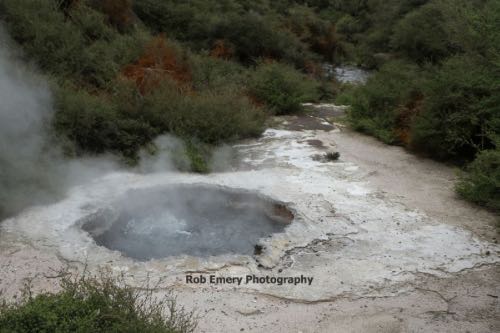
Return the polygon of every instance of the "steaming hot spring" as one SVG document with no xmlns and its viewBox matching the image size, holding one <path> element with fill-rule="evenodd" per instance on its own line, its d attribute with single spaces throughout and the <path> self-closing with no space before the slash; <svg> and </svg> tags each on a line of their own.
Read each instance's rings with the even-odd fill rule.
<svg viewBox="0 0 500 333">
<path fill-rule="evenodd" d="M 220 173 L 201 175 L 170 172 L 146 174 L 114 172 L 83 185 L 72 188 L 64 199 L 52 204 L 30 208 L 18 216 L 3 222 L 1 238 L 16 240 L 23 239 L 37 247 L 44 247 L 66 262 L 86 263 L 91 267 L 113 264 L 114 269 L 136 270 L 138 274 L 153 270 L 163 276 L 169 272 L 222 267 L 229 264 L 274 267 L 286 251 L 296 246 L 303 246 L 320 234 L 310 230 L 295 202 L 297 192 L 284 191 L 274 185 L 278 177 L 259 171 Z"/>
<path fill-rule="evenodd" d="M 281 231 L 292 221 L 293 215 L 284 204 L 272 200 L 256 193 L 213 186 L 199 185 L 177 185 L 172 186 L 128 191 L 107 209 L 83 219 L 81 227 L 94 238 L 97 244 L 120 252 L 124 255 L 142 261 L 186 254 L 194 256 L 205 257 L 231 253 L 251 254 L 260 252 L 259 239 Z"/>
<path fill-rule="evenodd" d="M 0 229 L 0 245 L 13 248 L 19 244 L 36 249 L 38 258 L 33 260 L 37 265 L 42 255 L 51 262 L 87 267 L 90 271 L 105 267 L 125 276 L 131 284 L 140 286 L 150 278 L 162 280 L 162 286 L 197 287 L 185 284 L 186 273 L 211 273 L 221 276 L 267 275 L 276 276 L 313 276 L 315 282 L 306 288 L 268 284 L 245 284 L 238 288 L 291 299 L 314 301 L 329 299 L 343 295 L 390 295 L 401 286 L 414 279 L 414 272 L 433 274 L 450 274 L 498 260 L 496 256 L 481 254 L 498 250 L 497 245 L 487 243 L 475 238 L 466 230 L 439 223 L 420 212 L 412 210 L 367 185 L 365 172 L 351 162 L 323 163 L 312 158 L 319 150 L 306 141 L 322 138 L 313 132 L 296 132 L 281 130 L 267 130 L 261 138 L 236 146 L 243 165 L 234 170 L 203 175 L 173 172 L 141 173 L 113 172 L 71 189 L 59 202 L 27 209 L 20 214 L 2 222 Z M 232 290 L 233 286 L 216 286 L 222 290 Z"/>
</svg>

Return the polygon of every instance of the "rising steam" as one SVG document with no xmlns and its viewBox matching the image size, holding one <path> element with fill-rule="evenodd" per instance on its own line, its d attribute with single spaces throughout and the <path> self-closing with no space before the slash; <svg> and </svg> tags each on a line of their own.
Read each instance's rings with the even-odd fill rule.
<svg viewBox="0 0 500 333">
<path fill-rule="evenodd" d="M 52 98 L 48 82 L 33 69 L 21 62 L 17 49 L 0 27 L 0 220 L 19 211 L 27 206 L 50 202 L 63 196 L 69 187 L 85 182 L 109 172 L 119 169 L 116 159 L 110 156 L 95 158 L 65 159 L 58 144 L 51 134 L 51 124 L 54 112 L 52 105 Z M 172 170 L 174 164 L 170 159 L 169 150 L 183 151 L 182 141 L 166 135 L 155 140 L 159 152 L 155 156 L 142 152 L 143 162 L 138 167 L 139 172 L 154 172 Z"/>
<path fill-rule="evenodd" d="M 0 217 L 12 213 L 29 204 L 36 202 L 43 202 L 56 195 L 59 186 L 57 178 L 50 176 L 55 173 L 53 160 L 57 159 L 58 153 L 56 149 L 51 149 L 48 144 L 47 130 L 52 116 L 51 96 L 47 83 L 19 63 L 10 42 L 3 31 L 0 31 Z"/>
</svg>

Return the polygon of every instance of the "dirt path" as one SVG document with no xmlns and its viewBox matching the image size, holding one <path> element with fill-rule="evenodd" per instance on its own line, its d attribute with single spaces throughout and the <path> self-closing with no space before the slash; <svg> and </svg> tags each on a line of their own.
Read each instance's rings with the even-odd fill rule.
<svg viewBox="0 0 500 333">
<path fill-rule="evenodd" d="M 39 289 L 54 290 L 57 279 L 51 269 L 69 263 L 78 266 L 84 257 L 93 265 L 126 271 L 134 282 L 147 273 L 166 278 L 166 286 L 175 289 L 180 304 L 200 313 L 199 332 L 499 332 L 500 260 L 495 216 L 456 198 L 453 189 L 455 174 L 452 168 L 408 154 L 403 149 L 384 145 L 370 138 L 333 125 L 342 109 L 324 106 L 313 116 L 279 118 L 274 126 L 261 139 L 236 146 L 243 162 L 233 170 L 208 176 L 174 175 L 117 175 L 75 191 L 59 204 L 30 210 L 11 220 L 5 221 L 0 232 L 0 290 L 5 290 L 5 297 L 13 296 L 26 276 L 34 276 L 33 284 Z M 121 189 L 167 184 L 172 181 L 190 183 L 201 182 L 254 190 L 292 203 L 301 218 L 284 233 L 266 240 L 264 254 L 253 258 L 246 256 L 221 257 L 205 261 L 188 258 L 138 264 L 91 244 L 83 233 L 72 226 L 86 209 L 108 195 L 115 185 Z M 302 274 L 315 277 L 312 286 L 289 287 L 266 285 L 247 287 L 210 285 L 188 286 L 184 280 L 186 272 L 232 276 L 250 274 L 281 276 Z M 321 155 L 329 151 L 340 151 L 340 161 L 321 162 Z"/>
<path fill-rule="evenodd" d="M 492 268 L 458 275 L 447 279 L 440 279 L 423 275 L 415 284 L 415 290 L 398 296 L 381 298 L 375 297 L 364 297 L 356 298 L 344 297 L 320 303 L 303 303 L 259 295 L 207 290 L 203 292 L 181 291 L 178 298 L 189 308 L 196 308 L 202 316 L 200 323 L 199 332 L 301 332 L 306 333 L 325 332 L 351 333 L 366 332 L 370 333 L 407 332 L 469 332 L 474 333 L 485 332 L 497 332 L 500 328 L 498 294 L 498 279 L 500 268 Z"/>
<path fill-rule="evenodd" d="M 410 154 L 401 147 L 387 146 L 370 137 L 353 132 L 344 128 L 342 131 L 325 135 L 325 140 L 333 140 L 344 159 L 351 161 L 365 170 L 367 180 L 376 187 L 386 192 L 392 197 L 408 206 L 418 209 L 441 222 L 466 228 L 492 241 L 496 241 L 497 219 L 493 214 L 480 207 L 468 203 L 458 198 L 454 190 L 456 179 L 457 170 L 444 164 Z"/>
</svg>

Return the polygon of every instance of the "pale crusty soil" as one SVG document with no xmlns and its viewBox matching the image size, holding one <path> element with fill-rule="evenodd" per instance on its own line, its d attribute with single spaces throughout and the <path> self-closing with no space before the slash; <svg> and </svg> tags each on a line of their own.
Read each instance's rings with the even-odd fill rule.
<svg viewBox="0 0 500 333">
<path fill-rule="evenodd" d="M 500 332 L 500 267 L 497 262 L 475 266 L 442 277 L 426 273 L 417 273 L 412 281 L 402 281 L 401 289 L 405 291 L 393 295 L 371 296 L 343 293 L 339 296 L 313 301 L 294 299 L 241 289 L 205 287 L 193 288 L 178 283 L 174 288 L 179 304 L 197 312 L 200 317 L 198 332 L 427 332 Z M 489 212 L 460 200 L 452 189 L 456 177 L 454 168 L 409 154 L 401 148 L 384 145 L 371 138 L 353 132 L 340 126 L 328 126 L 326 122 L 334 123 L 334 119 L 323 109 L 321 113 L 303 122 L 305 130 L 317 130 L 311 145 L 321 152 L 327 149 L 340 152 L 342 161 L 351 163 L 359 168 L 364 176 L 363 180 L 387 199 L 424 214 L 435 223 L 454 226 L 467 230 L 484 242 L 495 244 L 498 238 L 497 217 Z M 0 290 L 4 290 L 1 298 L 12 300 L 28 277 L 35 290 L 57 291 L 58 269 L 67 265 L 81 267 L 81 263 L 68 262 L 50 249 L 41 250 L 22 239 L 7 240 L 3 237 L 0 246 Z M 301 120 L 296 118 L 281 118 L 293 124 L 293 130 L 300 129 Z M 310 127 L 314 121 L 320 122 L 321 126 Z M 280 128 L 289 129 L 286 123 Z M 494 252 L 486 255 L 499 256 Z M 335 116 L 341 111 L 335 109 Z"/>
</svg>

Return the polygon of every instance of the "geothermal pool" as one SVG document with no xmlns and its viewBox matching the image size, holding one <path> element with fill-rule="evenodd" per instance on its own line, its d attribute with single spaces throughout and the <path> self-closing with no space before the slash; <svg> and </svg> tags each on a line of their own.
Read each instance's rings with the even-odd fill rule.
<svg viewBox="0 0 500 333">
<path fill-rule="evenodd" d="M 200 257 L 214 256 L 229 253 L 234 253 L 251 255 L 260 250 L 259 239 L 282 231 L 293 220 L 293 215 L 284 205 L 252 192 L 204 185 L 173 185 L 169 186 L 130 191 L 112 204 L 110 209 L 86 219 L 82 226 L 94 239 L 98 245 L 121 252 L 125 256 L 142 261 L 180 255 L 190 255 Z"/>
<path fill-rule="evenodd" d="M 326 300 L 342 296 L 387 296 L 408 292 L 422 274 L 444 277 L 498 262 L 498 245 L 478 238 L 467 229 L 441 222 L 440 219 L 410 208 L 397 197 L 385 193 L 371 186 L 367 180 L 372 173 L 343 158 L 350 152 L 344 149 L 339 160 L 327 163 L 315 160 L 315 156 L 326 152 L 326 147 L 334 147 L 333 137 L 339 140 L 346 138 L 337 133 L 310 130 L 296 131 L 268 129 L 261 138 L 236 145 L 241 165 L 235 170 L 206 175 L 171 172 L 144 174 L 114 172 L 83 185 L 71 189 L 63 200 L 50 205 L 33 207 L 15 217 L 3 221 L 0 227 L 0 245 L 11 250 L 21 242 L 43 253 L 54 255 L 65 264 L 82 265 L 95 272 L 103 267 L 127 276 L 127 282 L 138 287 L 151 278 L 161 280 L 164 287 L 178 286 L 185 287 L 185 274 L 208 273 L 223 276 L 314 276 L 314 283 L 305 288 L 260 284 L 239 286 L 243 290 L 304 301 Z M 412 157 L 398 154 L 390 162 L 395 163 Z M 312 140 L 322 140 L 323 146 L 311 145 Z M 385 172 L 388 167 L 384 163 L 377 172 Z M 29 260 L 29 267 L 38 262 L 37 258 Z M 230 290 L 232 286 L 219 286 L 220 290 Z"/>
</svg>

